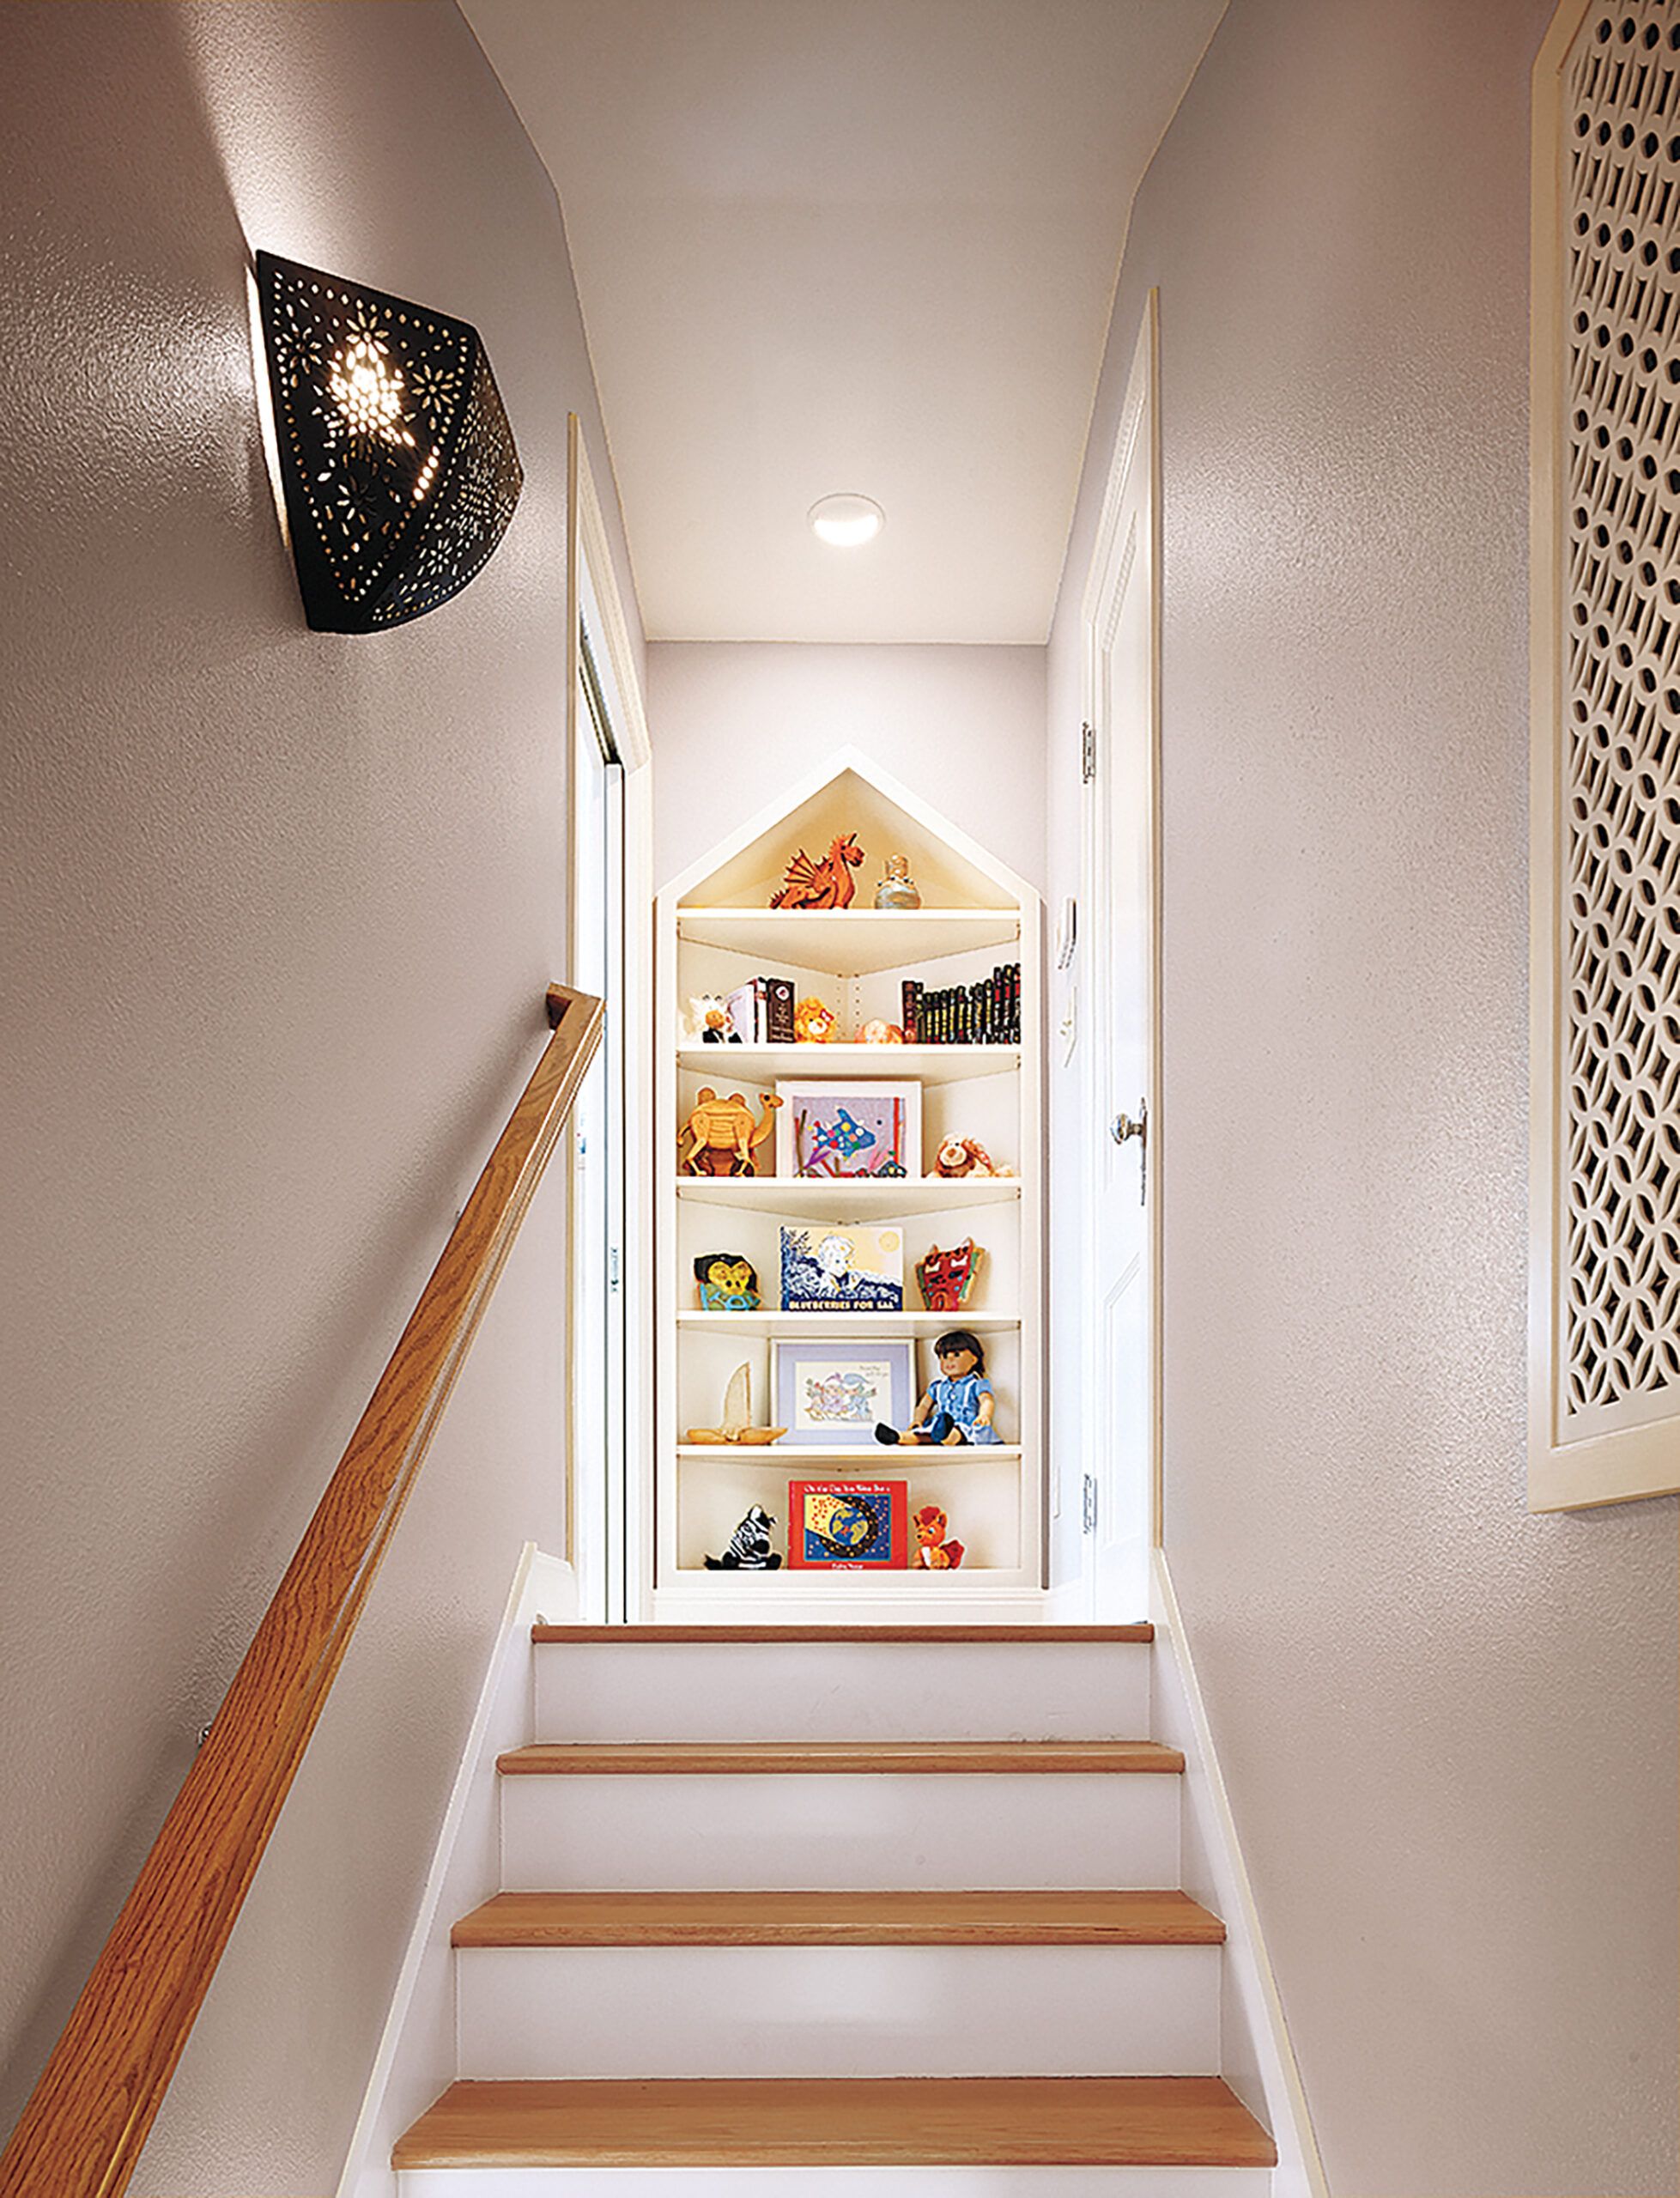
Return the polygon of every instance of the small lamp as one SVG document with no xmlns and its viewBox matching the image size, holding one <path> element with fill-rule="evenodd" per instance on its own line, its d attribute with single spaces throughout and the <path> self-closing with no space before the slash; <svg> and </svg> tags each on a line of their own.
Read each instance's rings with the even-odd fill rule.
<svg viewBox="0 0 1680 2198">
<path fill-rule="evenodd" d="M 492 555 L 512 516 L 524 481 L 514 441 L 480 337 L 470 324 L 259 251 L 257 281 L 288 526 L 308 626 L 319 630 L 365 634 L 403 623 L 434 610 L 464 588 Z"/>
</svg>

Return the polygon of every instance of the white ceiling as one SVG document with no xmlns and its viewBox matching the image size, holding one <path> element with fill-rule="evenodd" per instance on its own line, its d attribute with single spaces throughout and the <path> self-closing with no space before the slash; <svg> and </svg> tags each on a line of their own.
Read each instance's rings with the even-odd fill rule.
<svg viewBox="0 0 1680 2198">
<path fill-rule="evenodd" d="M 1128 210 L 1137 185 L 1226 0 L 461 0 L 559 189 L 648 633 L 654 638 L 1041 642 L 1052 609 Z M 804 515 L 819 496 L 861 491 L 885 507 L 887 528 L 865 549 L 840 551 L 816 541 Z"/>
</svg>

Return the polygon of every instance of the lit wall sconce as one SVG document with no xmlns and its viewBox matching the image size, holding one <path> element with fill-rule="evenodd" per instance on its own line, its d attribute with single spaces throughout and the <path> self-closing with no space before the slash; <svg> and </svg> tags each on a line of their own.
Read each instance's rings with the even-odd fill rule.
<svg viewBox="0 0 1680 2198">
<path fill-rule="evenodd" d="M 399 624 L 434 610 L 464 588 L 491 556 L 510 522 L 524 482 L 516 447 L 480 337 L 470 324 L 259 251 L 257 281 L 288 526 L 308 625 L 319 630 L 365 634 Z"/>
</svg>

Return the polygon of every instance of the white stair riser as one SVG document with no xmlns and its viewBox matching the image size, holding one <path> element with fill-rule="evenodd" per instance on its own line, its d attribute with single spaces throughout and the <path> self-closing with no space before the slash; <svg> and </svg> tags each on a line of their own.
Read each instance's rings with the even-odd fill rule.
<svg viewBox="0 0 1680 2198">
<path fill-rule="evenodd" d="M 1143 1643 L 545 1643 L 536 1647 L 537 1740 L 546 1742 L 716 1741 L 824 1738 L 883 1740 L 1138 1739 L 1149 1737 L 1149 1648 Z"/>
<path fill-rule="evenodd" d="M 457 1953 L 459 2074 L 466 2080 L 669 2078 L 835 2078 L 1215 2074 L 1219 2061 L 1219 1949 L 1210 1946 L 963 1946 L 765 1947 L 734 1946 L 470 1950 Z"/>
<path fill-rule="evenodd" d="M 1179 1883 L 1180 1779 L 1172 1774 L 888 1774 L 864 1775 L 512 1776 L 500 1780 L 505 1890 L 625 1890 L 1151 1888 Z"/>
<path fill-rule="evenodd" d="M 409 2171 L 397 2177 L 398 2198 L 1270 2198 L 1273 2177 L 1271 2170 L 1222 2168 L 938 2166 L 929 2167 L 471 2169 Z"/>
</svg>

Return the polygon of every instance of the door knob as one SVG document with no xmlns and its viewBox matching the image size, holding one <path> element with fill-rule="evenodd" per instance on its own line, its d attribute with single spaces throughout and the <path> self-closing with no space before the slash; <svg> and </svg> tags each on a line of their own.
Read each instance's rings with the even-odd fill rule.
<svg viewBox="0 0 1680 2198">
<path fill-rule="evenodd" d="M 1111 1125 L 1111 1134 L 1116 1145 L 1123 1145 L 1134 1136 L 1147 1143 L 1147 1102 L 1140 1102 L 1140 1115 L 1135 1120 L 1124 1112 L 1116 1115 Z"/>
</svg>

